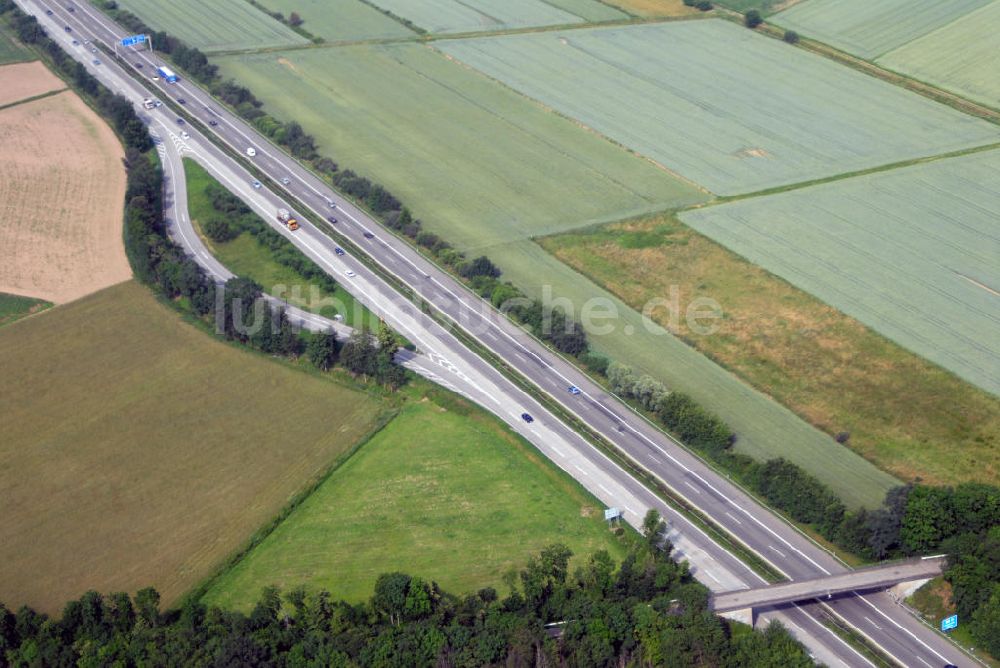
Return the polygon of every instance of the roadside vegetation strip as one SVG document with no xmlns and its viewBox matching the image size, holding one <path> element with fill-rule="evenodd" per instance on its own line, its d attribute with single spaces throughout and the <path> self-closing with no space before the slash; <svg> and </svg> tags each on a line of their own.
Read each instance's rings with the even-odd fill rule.
<svg viewBox="0 0 1000 668">
<path fill-rule="evenodd" d="M 371 0 L 372 4 L 407 20 L 431 33 L 439 33 L 502 30 L 512 28 L 619 20 L 628 18 L 627 14 L 596 0 Z"/>
<path fill-rule="evenodd" d="M 283 120 L 296 120 L 315 137 L 320 151 L 365 176 L 374 176 L 434 232 L 462 250 L 706 200 L 707 196 L 651 164 L 502 87 L 425 46 L 404 44 L 387 46 L 366 46 L 215 58 L 222 73 L 250 87 L 265 104 L 265 109 Z"/>
<path fill-rule="evenodd" d="M 139 284 L 127 282 L 1 331 L 0 359 L 8 384 L 0 394 L 0 413 L 6 426 L 2 449 L 3 505 L 0 586 L 4 601 L 11 605 L 30 604 L 55 613 L 66 598 L 90 589 L 131 591 L 152 584 L 172 603 L 213 569 L 339 453 L 351 447 L 375 421 L 381 404 L 360 391 L 279 365 L 263 357 L 233 348 L 186 325 Z M 191 438 L 190 425 L 198 425 L 198 438 Z"/>
<path fill-rule="evenodd" d="M 881 66 L 933 84 L 952 92 L 1000 110 L 1000 66 L 997 62 L 997 55 L 1000 51 L 1000 2 L 996 0 L 976 11 L 971 12 L 952 23 L 884 55 L 876 61 Z"/>
<path fill-rule="evenodd" d="M 30 297 L 21 296 L 12 294 L 0 293 L 0 327 L 10 324 L 24 317 L 45 311 L 53 305 L 52 303 Z"/>
<path fill-rule="evenodd" d="M 637 308 L 676 287 L 685 301 L 706 296 L 719 302 L 726 317 L 718 321 L 719 331 L 707 337 L 694 334 L 686 318 L 676 318 L 672 328 L 665 310 L 652 314 L 655 319 L 697 350 L 794 411 L 799 416 L 879 466 L 906 481 L 918 476 L 930 484 L 954 484 L 971 479 L 1000 483 L 1000 472 L 982 464 L 995 459 L 996 433 L 1000 433 L 1000 401 L 876 333 L 809 294 L 741 258 L 669 216 L 658 216 L 540 240 L 542 247 Z M 835 452 L 839 448 L 831 441 L 827 447 Z"/>
<path fill-rule="evenodd" d="M 15 38 L 9 29 L 0 21 L 0 65 L 24 62 L 35 59 L 35 55 Z"/>
<path fill-rule="evenodd" d="M 125 192 L 125 180 L 121 168 L 122 149 L 113 131 L 73 93 L 67 92 L 0 110 L 0 250 L 0 291 L 25 294 L 58 303 L 67 302 L 131 277 L 121 238 L 121 205 Z"/>
<path fill-rule="evenodd" d="M 413 38 L 418 35 L 402 24 L 360 0 L 257 0 L 259 4 L 271 10 L 283 13 L 287 21 L 293 12 L 301 18 L 303 28 L 329 42 L 353 41 L 400 38 Z"/>
<path fill-rule="evenodd" d="M 950 0 L 944 3 L 937 0 L 881 0 L 874 2 L 863 0 L 806 0 L 772 16 L 768 21 L 785 28 L 792 29 L 803 35 L 829 44 L 847 52 L 866 59 L 872 59 L 934 31 L 995 0 Z"/>
<path fill-rule="evenodd" d="M 7 107 L 16 103 L 36 99 L 44 95 L 60 91 L 65 89 L 66 84 L 49 70 L 44 63 L 37 61 L 12 64 L 0 66 L 0 107 Z"/>
<path fill-rule="evenodd" d="M 402 412 L 349 459 L 241 561 L 215 581 L 203 599 L 204 603 L 245 610 L 253 606 L 260 588 L 272 583 L 287 591 L 298 585 L 327 589 L 336 597 L 361 603 L 380 574 L 395 571 L 415 572 L 449 590 L 472 591 L 489 586 L 504 591 L 504 574 L 557 537 L 578 555 L 588 555 L 605 548 L 618 560 L 632 536 L 617 538 L 603 521 L 603 505 L 492 416 L 458 398 L 419 383 L 411 390 Z"/>
<path fill-rule="evenodd" d="M 891 339 L 994 394 L 1000 394 L 1000 323 L 996 316 L 997 287 L 1000 283 L 1000 267 L 995 260 L 1000 252 L 994 226 L 1000 212 L 1000 151 L 989 151 L 760 198 L 755 198 L 681 213 L 681 220 L 745 257 L 853 317 Z"/>
<path fill-rule="evenodd" d="M 272 46 L 306 44 L 308 40 L 273 18 L 243 0 L 176 0 L 166 3 L 158 0 L 118 0 L 118 6 L 135 14 L 149 24 L 173 34 L 182 35 L 186 43 L 207 52 L 220 50 L 253 49 Z"/>
<path fill-rule="evenodd" d="M 437 42 L 438 49 L 721 195 L 734 195 L 991 143 L 999 134 L 992 126 L 790 46 L 721 20 L 699 20 Z M 566 70 L 581 73 L 571 79 L 557 74 Z"/>
<path fill-rule="evenodd" d="M 306 276 L 288 264 L 283 264 L 280 260 L 308 262 L 290 242 L 282 243 L 267 235 L 280 246 L 278 250 L 273 250 L 250 230 L 243 229 L 241 220 L 216 210 L 206 189 L 218 182 L 194 160 L 185 158 L 184 163 L 190 218 L 198 233 L 209 250 L 225 267 L 238 276 L 250 278 L 262 286 L 265 292 L 292 305 L 330 319 L 339 314 L 347 326 L 370 325 L 378 321 L 341 286 L 324 274 L 321 280 Z M 235 236 L 224 240 L 215 240 L 206 235 L 206 225 L 224 218 Z M 254 230 L 269 229 L 269 225 L 253 212 Z"/>
<path fill-rule="evenodd" d="M 832 489 L 849 508 L 879 506 L 888 490 L 900 482 L 860 456 L 840 447 L 826 434 L 812 426 L 770 397 L 742 381 L 730 371 L 692 347 L 652 320 L 644 319 L 640 312 L 601 285 L 599 277 L 578 271 L 555 258 L 534 242 L 519 242 L 486 249 L 504 271 L 504 275 L 535 298 L 541 294 L 543 284 L 549 286 L 554 298 L 567 298 L 579 309 L 591 299 L 606 299 L 615 309 L 614 327 L 603 333 L 590 332 L 589 339 L 593 349 L 645 373 L 666 384 L 668 388 L 689 394 L 700 404 L 723 419 L 737 435 L 734 451 L 762 461 L 776 457 L 783 457 L 797 464 Z M 682 320 L 695 294 L 678 293 L 677 314 Z M 657 294 L 669 304 L 658 303 L 652 313 L 667 315 L 672 294 Z"/>
</svg>

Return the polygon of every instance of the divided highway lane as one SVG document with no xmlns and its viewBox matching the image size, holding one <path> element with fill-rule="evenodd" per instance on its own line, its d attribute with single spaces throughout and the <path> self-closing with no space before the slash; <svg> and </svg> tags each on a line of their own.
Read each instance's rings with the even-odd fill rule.
<svg viewBox="0 0 1000 668">
<path fill-rule="evenodd" d="M 381 227 L 240 121 L 218 106 L 200 89 L 184 81 L 176 85 L 161 87 L 172 96 L 187 98 L 187 110 L 204 121 L 215 121 L 214 131 L 240 154 L 250 147 L 257 149 L 254 164 L 277 182 L 289 178 L 289 191 L 321 215 L 332 215 L 327 202 L 337 202 L 340 231 L 434 306 L 459 323 L 484 344 L 663 481 L 793 580 L 846 570 L 841 564 L 758 504 L 586 378 L 573 367 L 531 339 L 402 242 L 382 232 Z M 883 595 L 844 599 L 826 604 L 904 665 L 936 665 L 948 661 L 958 664 L 958 652 L 948 643 L 894 605 Z M 84 25 L 109 43 L 123 33 L 110 20 L 86 6 L 71 16 L 53 3 L 41 3 L 59 14 L 60 20 Z M 148 54 L 135 54 L 130 60 L 146 63 L 146 74 L 154 69 L 155 60 Z M 578 397 L 565 392 L 570 383 L 584 390 Z M 473 355 L 472 366 L 486 364 Z M 882 625 L 870 622 L 873 615 Z"/>
</svg>

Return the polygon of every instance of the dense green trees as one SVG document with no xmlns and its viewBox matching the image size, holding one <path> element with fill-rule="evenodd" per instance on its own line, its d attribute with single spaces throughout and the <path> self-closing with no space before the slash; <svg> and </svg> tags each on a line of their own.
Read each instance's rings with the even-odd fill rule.
<svg viewBox="0 0 1000 668">
<path fill-rule="evenodd" d="M 158 594 L 149 588 L 131 598 L 122 592 L 104 596 L 92 591 L 67 604 L 60 620 L 50 619 L 25 607 L 15 613 L 0 605 L 0 664 L 27 665 L 404 666 L 575 665 L 584 666 L 811 666 L 808 655 L 779 624 L 759 633 L 734 628 L 707 610 L 707 590 L 690 578 L 685 564 L 672 563 L 667 552 L 637 540 L 623 562 L 617 566 L 606 552 L 597 552 L 570 573 L 570 551 L 560 544 L 547 547 L 510 580 L 513 590 L 502 600 L 492 588 L 459 596 L 440 590 L 437 584 L 400 572 L 379 576 L 369 603 L 354 605 L 333 599 L 327 592 L 296 588 L 283 595 L 275 587 L 266 587 L 249 616 L 185 601 L 180 610 L 160 612 Z M 663 533 L 657 517 L 651 516 L 651 535 Z"/>
</svg>

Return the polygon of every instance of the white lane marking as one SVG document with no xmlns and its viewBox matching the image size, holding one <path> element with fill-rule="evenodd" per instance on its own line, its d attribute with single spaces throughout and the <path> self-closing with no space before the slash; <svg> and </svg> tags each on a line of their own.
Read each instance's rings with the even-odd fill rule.
<svg viewBox="0 0 1000 668">
<path fill-rule="evenodd" d="M 574 467 L 584 475 L 589 476 L 588 472 L 578 465 L 574 463 Z"/>
<path fill-rule="evenodd" d="M 694 485 L 688 481 L 686 479 L 684 482 L 685 486 L 686 485 L 697 493 L 699 494 L 701 493 L 699 489 Z"/>
<path fill-rule="evenodd" d="M 549 447 L 561 457 L 565 458 L 565 454 L 555 446 L 553 445 Z"/>
<path fill-rule="evenodd" d="M 725 511 L 725 514 L 731 519 L 739 525 L 742 525 L 742 522 L 730 513 L 727 511 Z"/>
<path fill-rule="evenodd" d="M 882 630 L 880 626 L 879 626 L 872 620 L 868 617 L 864 615 L 864 619 L 868 621 L 874 627 L 879 630 Z"/>
<path fill-rule="evenodd" d="M 852 592 L 862 601 L 898 628 L 903 631 L 933 654 L 946 663 L 953 663 L 924 642 L 908 629 L 904 627 L 887 615 L 879 608 L 855 591 Z"/>
<path fill-rule="evenodd" d="M 625 510 L 634 515 L 637 515 L 637 513 L 627 505 L 624 505 Z"/>
<path fill-rule="evenodd" d="M 775 552 L 783 558 L 787 557 L 786 556 L 786 555 L 772 545 L 768 545 L 768 548 Z"/>
<path fill-rule="evenodd" d="M 711 572 L 706 569 L 702 569 L 702 572 L 716 582 L 716 583 L 721 584 L 720 580 L 714 576 Z"/>
<path fill-rule="evenodd" d="M 599 483 L 598 485 L 603 491 L 609 495 L 613 496 L 613 493 L 606 487 L 602 484 Z"/>
<path fill-rule="evenodd" d="M 932 665 L 925 660 L 921 657 L 917 656 L 916 658 L 930 668 L 933 668 Z"/>
</svg>

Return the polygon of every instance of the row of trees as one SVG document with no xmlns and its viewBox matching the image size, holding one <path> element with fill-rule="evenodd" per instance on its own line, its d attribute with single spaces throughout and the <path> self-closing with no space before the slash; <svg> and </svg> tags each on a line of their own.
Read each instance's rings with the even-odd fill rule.
<svg viewBox="0 0 1000 668">
<path fill-rule="evenodd" d="M 132 598 L 122 592 L 104 596 L 92 591 L 66 605 L 61 619 L 54 620 L 24 607 L 14 613 L 0 605 L 0 661 L 13 665 L 420 666 L 576 665 L 601 667 L 626 665 L 803 667 L 813 665 L 803 648 L 777 623 L 762 633 L 738 632 L 707 609 L 707 590 L 691 579 L 686 566 L 669 560 L 669 545 L 659 549 L 662 522 L 654 514 L 648 541 L 636 541 L 619 565 L 603 550 L 570 568 L 571 551 L 558 543 L 547 547 L 506 579 L 511 592 L 503 598 L 492 587 L 458 596 L 441 590 L 436 583 L 400 572 L 383 574 L 376 580 L 370 600 L 357 604 L 336 600 L 327 592 L 295 588 L 283 595 L 274 587 L 265 588 L 250 614 L 211 608 L 189 599 L 180 610 L 161 612 L 158 593 L 146 588 Z"/>
</svg>

